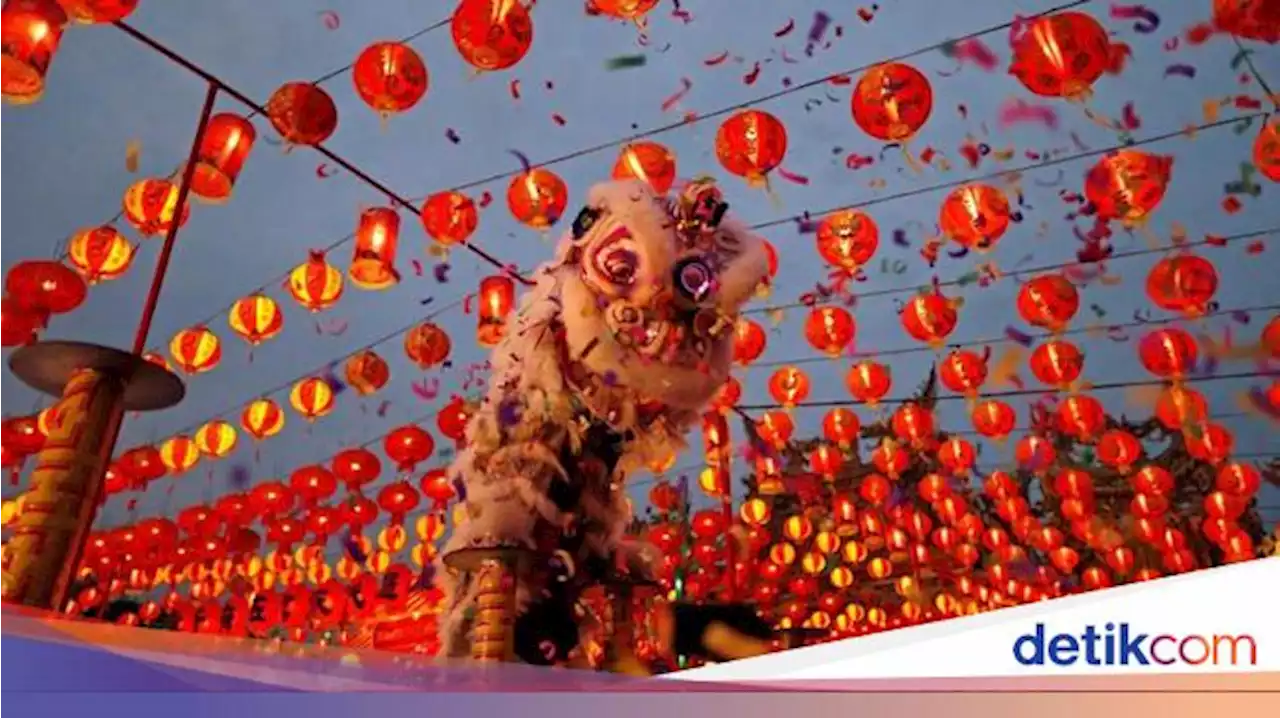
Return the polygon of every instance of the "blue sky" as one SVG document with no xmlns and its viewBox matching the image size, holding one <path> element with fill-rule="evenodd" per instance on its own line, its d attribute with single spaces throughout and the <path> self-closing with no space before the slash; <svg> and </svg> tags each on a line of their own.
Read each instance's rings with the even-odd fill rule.
<svg viewBox="0 0 1280 718">
<path fill-rule="evenodd" d="M 684 111 L 711 112 L 820 77 L 911 51 L 1055 6 L 1054 2 L 886 0 L 866 23 L 856 3 L 682 0 L 692 22 L 681 22 L 667 1 L 652 16 L 649 47 L 638 47 L 635 27 L 584 16 L 580 2 L 543 0 L 534 11 L 535 37 L 531 53 L 513 70 L 476 77 L 457 56 L 445 28 L 413 41 L 429 68 L 431 88 L 419 106 L 384 123 L 357 98 L 348 73 L 327 81 L 341 118 L 329 147 L 398 192 L 412 198 L 519 168 L 512 149 L 536 163 L 673 122 Z M 412 272 L 411 259 L 431 265 L 417 218 L 403 216 L 399 287 L 380 293 L 349 287 L 341 303 L 322 317 L 329 331 L 345 322 L 346 332 L 323 331 L 281 291 L 276 278 L 317 249 L 351 233 L 360 209 L 387 200 L 348 174 L 318 178 L 321 157 L 303 148 L 285 154 L 259 117 L 259 141 L 226 206 L 197 206 L 181 233 L 150 341 L 158 349 L 182 328 L 207 320 L 224 341 L 222 366 L 189 382 L 187 400 L 169 411 L 129 419 L 120 446 L 154 442 L 225 412 L 233 420 L 243 403 L 453 303 L 492 271 L 463 252 L 453 254 L 446 284 Z M 111 27 L 75 27 L 66 33 L 39 105 L 5 108 L 0 128 L 9 150 L 0 160 L 11 179 L 3 203 L 4 269 L 25 258 L 50 256 L 70 233 L 114 216 L 125 188 L 139 177 L 170 174 L 186 157 L 205 88 L 200 80 Z M 952 171 L 906 169 L 896 151 L 857 172 L 844 167 L 847 153 L 880 157 L 882 148 L 851 123 L 847 87 L 825 85 L 758 104 L 784 121 L 791 137 L 784 168 L 811 180 L 804 186 L 774 177 L 775 201 L 720 171 L 712 152 L 715 119 L 654 136 L 677 154 L 681 176 L 720 175 L 734 210 L 750 223 L 842 206 L 994 170 L 989 161 L 972 173 L 956 153 L 967 133 L 998 148 L 1072 150 L 1071 132 L 1092 149 L 1114 145 L 1116 134 L 1090 122 L 1078 106 L 1057 102 L 1058 130 L 1034 124 L 997 128 L 1000 107 L 1011 97 L 1033 100 L 1009 75 L 1006 31 L 981 38 L 1000 56 L 1002 68 L 990 74 L 932 51 L 910 60 L 934 83 L 934 113 L 913 147 L 932 147 L 953 160 Z M 283 82 L 314 79 L 349 63 L 370 42 L 402 37 L 447 17 L 453 4 L 399 0 L 268 3 L 229 0 L 218 3 L 144 3 L 129 21 L 262 103 Z M 136 497 L 135 516 L 166 514 L 227 492 L 232 466 L 249 466 L 255 482 L 275 478 L 428 413 L 459 391 L 467 366 L 484 358 L 472 341 L 475 319 L 453 308 L 434 319 L 455 337 L 454 369 L 441 375 L 441 398 L 425 402 L 410 387 L 424 376 L 407 364 L 398 337 L 376 348 L 392 364 L 392 384 L 376 399 L 340 395 L 336 412 L 310 427 L 290 412 L 287 430 L 255 451 L 244 436 L 237 455 L 159 484 Z M 1141 119 L 1137 140 L 1201 122 L 1203 101 L 1245 91 L 1230 63 L 1237 49 L 1228 39 L 1168 51 L 1165 42 L 1209 13 L 1209 0 L 1162 0 L 1148 4 L 1163 20 L 1154 34 L 1136 34 L 1130 20 L 1112 20 L 1103 1 L 1084 6 L 1135 53 L 1124 75 L 1100 80 L 1091 108 L 1114 117 L 1130 102 Z M 1274 185 L 1230 217 L 1218 207 L 1224 189 L 1248 158 L 1256 126 L 1239 135 L 1227 127 L 1144 147 L 1174 157 L 1173 181 L 1150 229 L 1164 238 L 1178 222 L 1192 240 L 1280 226 Z M 946 192 L 939 191 L 871 206 L 883 240 L 863 291 L 920 285 L 969 273 L 976 260 L 945 258 L 931 271 L 916 254 Z M 1008 270 L 1031 254 L 1030 266 L 1069 261 L 1077 248 L 1058 191 L 1079 191 L 1088 160 L 1025 173 L 1025 221 L 1011 228 L 991 258 Z M 132 271 L 123 279 L 96 287 L 80 311 L 55 321 L 46 336 L 129 346 L 160 242 L 145 239 Z M 1239 244 L 1203 250 L 1220 268 L 1218 301 L 1226 308 L 1280 304 L 1270 271 L 1276 246 L 1253 258 Z M 470 191 L 491 191 L 496 200 L 481 216 L 478 243 L 526 270 L 550 255 L 549 241 L 516 224 L 504 207 L 505 178 Z M 1084 288 L 1080 322 L 1128 322 L 1146 305 L 1142 284 L 1153 255 L 1113 263 L 1121 284 Z M 782 266 L 770 304 L 793 302 L 826 275 L 809 236 L 784 222 L 764 233 L 781 250 Z M 956 343 L 998 337 L 1013 322 L 1016 285 L 1007 279 L 984 289 L 966 286 Z M 285 332 L 253 353 L 226 327 L 226 307 L 267 283 L 285 311 Z M 1088 379 L 1096 383 L 1145 379 L 1133 344 L 1080 335 Z M 857 307 L 859 351 L 881 351 L 910 346 L 888 298 L 871 298 Z M 552 166 L 570 186 L 570 217 L 590 183 L 606 178 L 618 150 L 609 148 Z M 814 356 L 802 339 L 803 311 L 792 309 L 770 325 L 769 365 Z M 1240 452 L 1276 451 L 1274 430 L 1254 417 L 1229 419 Z M 846 360 L 806 363 L 818 399 L 842 399 Z M 933 356 L 919 352 L 891 359 L 897 397 L 923 379 Z M 44 405 L 6 370 L 2 389 L 6 416 Z M 1257 380 L 1204 385 L 1215 411 L 1237 412 L 1236 396 Z M 806 34 L 818 10 L 831 16 L 830 47 L 805 55 Z M 742 371 L 746 403 L 767 402 L 767 368 Z M 1255 64 L 1274 85 L 1280 85 L 1280 50 L 1256 45 Z M 127 499 L 116 496 L 103 508 L 101 526 L 129 521 Z M 944 426 L 968 428 L 962 402 L 948 402 L 942 412 Z M 1110 411 L 1144 412 L 1116 391 L 1098 394 Z M 799 434 L 817 433 L 822 411 L 798 410 Z M 610 71 L 610 57 L 645 53 L 644 67 Z M 126 145 L 141 142 L 140 173 L 125 171 Z M 693 86 L 674 111 L 661 109 L 684 78 Z M 1272 311 L 1233 329 L 1250 342 Z M 905 273 L 880 272 L 879 259 L 905 260 Z M 897 247 L 889 240 L 895 228 L 906 228 L 913 247 Z M 1164 75 L 1174 63 L 1196 67 L 1195 78 Z M 1142 238 L 1119 237 L 1117 251 L 1144 247 Z M 988 470 L 1000 464 L 994 448 L 979 463 Z M 349 244 L 330 257 L 345 270 Z M 1217 333 L 1233 322 L 1221 317 L 1206 322 Z M 726 51 L 731 59 L 714 67 L 703 61 Z M 743 81 L 757 61 L 763 64 L 753 85 Z M 336 30 L 322 22 L 325 11 L 340 19 Z M 509 84 L 518 78 L 522 97 L 513 100 Z M 223 97 L 218 110 L 244 111 Z M 795 30 L 776 37 L 793 18 Z M 693 453 L 678 465 L 696 466 Z"/>
</svg>

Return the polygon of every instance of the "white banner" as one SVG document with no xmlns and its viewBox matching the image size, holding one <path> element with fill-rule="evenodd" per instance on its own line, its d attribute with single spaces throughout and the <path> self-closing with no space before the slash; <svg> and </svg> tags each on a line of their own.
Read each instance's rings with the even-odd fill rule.
<svg viewBox="0 0 1280 718">
<path fill-rule="evenodd" d="M 744 681 L 903 678 L 932 678 L 1247 672 L 1280 671 L 1280 558 L 1268 558 L 1043 602 L 691 670 L 663 676 L 675 680 Z"/>
</svg>

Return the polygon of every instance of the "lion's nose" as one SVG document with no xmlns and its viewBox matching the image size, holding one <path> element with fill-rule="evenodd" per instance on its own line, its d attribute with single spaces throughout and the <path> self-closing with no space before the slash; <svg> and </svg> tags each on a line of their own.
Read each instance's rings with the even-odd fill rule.
<svg viewBox="0 0 1280 718">
<path fill-rule="evenodd" d="M 702 305 L 714 294 L 715 286 L 715 272 L 711 264 L 701 257 L 693 257 L 679 260 L 673 269 L 672 282 L 677 298 L 683 303 L 694 306 Z"/>
</svg>

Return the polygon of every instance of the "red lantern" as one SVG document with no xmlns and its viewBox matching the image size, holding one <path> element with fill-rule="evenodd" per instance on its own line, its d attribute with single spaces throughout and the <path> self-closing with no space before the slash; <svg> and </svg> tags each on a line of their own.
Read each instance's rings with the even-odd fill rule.
<svg viewBox="0 0 1280 718">
<path fill-rule="evenodd" d="M 770 280 L 775 279 L 779 269 L 779 257 L 775 246 L 765 238 L 761 240 L 766 256 L 767 272 Z"/>
<path fill-rule="evenodd" d="M 763 328 L 755 322 L 740 316 L 735 326 L 733 348 L 733 358 L 736 363 L 743 366 L 749 365 L 755 361 L 764 353 L 767 343 L 767 336 Z"/>
<path fill-rule="evenodd" d="M 355 234 L 354 256 L 348 271 L 348 277 L 355 286 L 368 290 L 383 290 L 400 282 L 400 276 L 394 266 L 397 249 L 400 220 L 398 213 L 390 207 L 373 207 L 362 212 Z"/>
<path fill-rule="evenodd" d="M 1144 368 L 1156 377 L 1176 380 L 1184 378 L 1195 367 L 1198 357 L 1198 349 L 1195 339 L 1185 330 L 1175 327 L 1169 327 L 1151 331 L 1146 334 L 1139 343 L 1139 355 Z"/>
<path fill-rule="evenodd" d="M 398 481 L 383 487 L 378 496 L 378 503 L 381 508 L 390 515 L 391 524 L 395 526 L 402 525 L 406 515 L 418 506 L 420 500 L 418 492 L 407 481 Z"/>
<path fill-rule="evenodd" d="M 1206 401 L 1198 391 L 1181 385 L 1175 385 L 1164 390 L 1156 400 L 1155 415 L 1162 425 L 1171 430 L 1182 430 L 1201 423 L 1208 418 L 1208 406 Z"/>
<path fill-rule="evenodd" d="M 1017 309 L 1023 320 L 1030 324 L 1056 333 L 1064 330 L 1078 311 L 1080 301 L 1078 292 L 1073 284 L 1065 277 L 1060 274 L 1048 274 L 1035 277 L 1021 285 L 1017 299 Z"/>
<path fill-rule="evenodd" d="M 56 0 L 72 21 L 82 24 L 106 24 L 125 19 L 136 9 L 139 0 Z"/>
<path fill-rule="evenodd" d="M 372 350 L 366 349 L 351 356 L 345 363 L 344 372 L 346 383 L 351 386 L 362 396 L 368 396 L 380 390 L 386 385 L 390 378 L 389 367 L 386 361 Z"/>
<path fill-rule="evenodd" d="M 1155 305 L 1168 311 L 1179 312 L 1189 316 L 1200 316 L 1206 311 L 1218 287 L 1218 276 L 1213 263 L 1195 254 L 1185 253 L 1164 258 L 1154 265 L 1147 277 L 1146 290 L 1149 297 Z"/>
<path fill-rule="evenodd" d="M 110 225 L 105 225 L 100 227 L 83 230 L 74 235 L 67 248 L 67 259 L 76 270 L 91 284 L 120 277 L 129 269 L 135 254 L 135 248 L 120 232 Z"/>
<path fill-rule="evenodd" d="M 453 42 L 464 60 L 480 71 L 494 71 L 507 69 L 517 64 L 527 53 L 533 41 L 533 26 L 528 10 L 523 3 L 510 0 L 462 0 L 452 17 L 451 30 Z"/>
<path fill-rule="evenodd" d="M 954 350 L 943 359 L 939 368 L 939 378 L 944 386 L 951 391 L 971 398 L 976 397 L 987 377 L 988 370 L 986 360 L 983 356 L 969 350 Z"/>
<path fill-rule="evenodd" d="M 986 400 L 975 405 L 971 413 L 971 420 L 976 432 L 984 437 L 999 440 L 1005 440 L 1012 432 L 1016 424 L 1016 414 L 1013 408 L 1000 400 Z"/>
<path fill-rule="evenodd" d="M 203 199 L 211 201 L 222 201 L 228 198 L 256 139 L 256 131 L 247 119 L 231 113 L 221 113 L 211 117 L 199 146 L 190 188 L 191 193 Z"/>
<path fill-rule="evenodd" d="M 140 446 L 129 450 L 120 455 L 117 463 L 126 474 L 134 479 L 138 486 L 143 486 L 164 476 L 167 470 L 164 460 L 159 450 L 152 446 Z"/>
<path fill-rule="evenodd" d="M 290 82 L 277 89 L 268 100 L 265 109 L 271 124 L 286 142 L 295 145 L 320 145 L 328 139 L 336 129 L 338 121 L 337 109 L 331 97 L 316 84 L 309 82 Z"/>
<path fill-rule="evenodd" d="M 137 181 L 128 188 L 123 197 L 123 211 L 125 218 L 137 231 L 145 236 L 163 234 L 169 231 L 176 216 L 178 227 L 184 226 L 189 217 L 190 204 L 184 203 L 179 214 L 178 208 L 179 188 L 167 180 L 151 178 Z"/>
<path fill-rule="evenodd" d="M 1261 485 L 1261 474 L 1256 468 L 1248 464 L 1233 462 L 1222 465 L 1217 474 L 1215 485 L 1217 489 L 1231 496 L 1242 498 L 1252 497 L 1259 489 Z"/>
<path fill-rule="evenodd" d="M 855 445 L 860 435 L 860 421 L 857 414 L 846 408 L 838 407 L 827 412 L 823 420 L 823 432 L 825 437 L 843 449 L 847 449 Z"/>
<path fill-rule="evenodd" d="M 767 411 L 756 422 L 756 429 L 760 438 L 769 444 L 777 448 L 785 446 L 791 439 L 794 432 L 794 422 L 785 412 L 777 411 Z"/>
<path fill-rule="evenodd" d="M 1184 435 L 1187 451 L 1194 458 L 1216 465 L 1226 461 L 1234 449 L 1234 436 L 1229 430 L 1219 424 L 1211 423 L 1206 423 L 1200 426 L 1190 428 L 1184 431 Z"/>
<path fill-rule="evenodd" d="M 726 119 L 718 129 L 715 141 L 715 150 L 717 158 L 726 171 L 747 180 L 750 185 L 765 183 L 767 174 L 782 163 L 787 149 L 787 132 L 782 122 L 769 113 L 758 110 L 744 110 Z"/>
<path fill-rule="evenodd" d="M 859 80 L 852 94 L 851 108 L 854 121 L 862 130 L 875 139 L 887 142 L 904 142 L 916 134 L 923 126 L 931 114 L 933 97 L 932 89 L 926 77 L 913 67 L 899 63 L 888 63 L 868 69 Z"/>
<path fill-rule="evenodd" d="M 335 395 L 332 387 L 326 379 L 317 377 L 308 377 L 297 382 L 293 387 L 290 393 L 290 404 L 306 421 L 312 422 L 329 414 L 335 406 Z"/>
<path fill-rule="evenodd" d="M 200 453 L 194 441 L 187 437 L 179 435 L 171 438 L 163 442 L 159 450 L 159 456 L 168 473 L 175 476 L 180 475 L 191 469 L 199 461 Z"/>
<path fill-rule="evenodd" d="M 619 180 L 628 179 L 637 179 L 647 183 L 659 195 L 666 195 L 674 183 L 676 176 L 676 159 L 674 154 L 663 145 L 647 141 L 626 144 L 622 149 L 612 171 L 612 177 Z"/>
<path fill-rule="evenodd" d="M 428 432 L 415 424 L 407 424 L 393 430 L 384 437 L 384 450 L 387 456 L 395 462 L 401 472 L 412 471 L 417 464 L 429 458 L 434 450 L 434 441 Z"/>
<path fill-rule="evenodd" d="M 256 293 L 238 300 L 233 304 L 228 317 L 229 324 L 233 331 L 253 347 L 278 335 L 283 328 L 283 315 L 275 301 L 264 294 Z"/>
<path fill-rule="evenodd" d="M 723 413 L 733 408 L 740 401 L 742 394 L 742 390 L 741 385 L 736 378 L 730 376 L 717 392 L 715 396 L 712 400 L 712 406 Z"/>
<path fill-rule="evenodd" d="M 1072 99 L 1085 98 L 1092 86 L 1109 67 L 1111 54 L 1110 42 L 1106 32 L 1097 21 L 1085 13 L 1069 11 L 1036 18 L 1013 42 L 1013 61 L 1009 71 L 1031 92 L 1039 96 Z"/>
<path fill-rule="evenodd" d="M 976 457 L 976 453 L 972 445 L 967 441 L 958 437 L 951 437 L 942 443 L 938 448 L 937 455 L 940 465 L 952 475 L 965 477 L 972 468 Z"/>
<path fill-rule="evenodd" d="M 341 297 L 343 290 L 343 273 L 328 263 L 323 252 L 314 251 L 309 254 L 308 260 L 294 269 L 290 274 L 286 289 L 296 301 L 313 313 L 323 311 L 334 305 Z"/>
<path fill-rule="evenodd" d="M 381 472 L 381 460 L 369 450 L 363 448 L 345 449 L 332 458 L 332 470 L 335 476 L 353 493 L 359 493 L 362 487 L 376 480 Z"/>
<path fill-rule="evenodd" d="M 80 275 L 60 262 L 45 260 L 27 260 L 12 266 L 6 274 L 4 285 L 5 294 L 17 303 L 19 307 L 38 316 L 67 313 L 79 307 L 87 296 L 87 285 Z"/>
<path fill-rule="evenodd" d="M 1063 390 L 1068 389 L 1080 376 L 1083 368 L 1084 356 L 1074 343 L 1063 340 L 1051 340 L 1040 345 L 1032 352 L 1029 363 L 1032 373 L 1041 383 Z"/>
<path fill-rule="evenodd" d="M 535 168 L 516 175 L 508 186 L 507 195 L 508 207 L 515 219 L 524 225 L 540 230 L 548 229 L 559 220 L 567 205 L 568 197 L 567 188 L 564 182 L 558 175 L 544 168 Z"/>
<path fill-rule="evenodd" d="M 891 376 L 888 368 L 881 364 L 871 361 L 863 361 L 852 366 L 846 376 L 846 387 L 855 400 L 863 402 L 873 407 L 887 394 L 891 387 Z"/>
<path fill-rule="evenodd" d="M 784 407 L 788 408 L 804 401 L 809 395 L 811 386 L 808 376 L 801 370 L 795 367 L 782 367 L 775 371 L 771 376 L 768 383 L 768 389 L 774 400 Z"/>
<path fill-rule="evenodd" d="M 1019 467 L 1033 473 L 1039 473 L 1048 469 L 1056 460 L 1056 452 L 1049 440 L 1034 434 L 1030 434 L 1019 440 L 1015 448 L 1015 458 Z"/>
<path fill-rule="evenodd" d="M 1008 229 L 1011 219 L 1010 207 L 1007 199 L 1002 191 L 989 185 L 975 183 L 962 186 L 952 191 L 944 201 L 941 208 L 939 222 L 943 234 L 962 246 L 982 252 L 992 249 Z"/>
<path fill-rule="evenodd" d="M 853 315 L 841 307 L 826 306 L 814 308 L 805 322 L 805 336 L 809 343 L 817 350 L 832 356 L 838 356 L 852 344 L 856 331 L 856 325 Z"/>
<path fill-rule="evenodd" d="M 817 249 L 821 257 L 830 264 L 850 272 L 855 272 L 872 258 L 878 247 L 879 239 L 878 228 L 873 219 L 864 212 L 848 209 L 824 216 L 818 225 L 816 235 Z"/>
<path fill-rule="evenodd" d="M 1085 179 L 1085 196 L 1096 210 L 1098 217 L 1107 220 L 1118 220 L 1130 226 L 1142 221 L 1159 205 L 1165 194 L 1171 175 L 1173 157 L 1151 155 L 1135 150 L 1121 150 L 1104 156 L 1088 172 Z"/>
<path fill-rule="evenodd" d="M 417 104 L 427 93 L 429 82 L 428 71 L 421 57 L 409 46 L 402 42 L 376 42 L 361 52 L 352 67 L 352 74 L 357 93 L 369 107 L 385 116 L 405 111 Z"/>
<path fill-rule="evenodd" d="M 640 23 L 644 17 L 658 5 L 660 0 L 588 0 L 588 8 L 607 16 L 622 20 L 626 20 Z"/>
<path fill-rule="evenodd" d="M 170 342 L 170 352 L 179 369 L 189 374 L 202 373 L 216 368 L 221 359 L 220 339 L 208 327 L 197 326 L 179 331 Z"/>
<path fill-rule="evenodd" d="M 1280 182 L 1280 120 L 1272 119 L 1264 124 L 1255 140 L 1252 150 L 1252 157 L 1254 165 L 1264 177 L 1274 182 Z"/>
<path fill-rule="evenodd" d="M 3 75 L 0 81 L 0 92 L 5 100 L 14 104 L 27 104 L 36 102 L 42 95 L 45 85 L 45 77 L 57 50 L 63 29 L 67 22 L 66 12 L 53 0 L 6 0 L 0 15 L 3 50 Z"/>
<path fill-rule="evenodd" d="M 1115 469 L 1122 474 L 1126 474 L 1130 472 L 1134 463 L 1142 458 L 1143 450 L 1139 441 L 1128 431 L 1121 429 L 1113 429 L 1106 432 L 1100 437 L 1097 447 L 1097 455 L 1101 462 Z"/>
<path fill-rule="evenodd" d="M 320 465 L 308 465 L 299 468 L 292 472 L 289 479 L 289 485 L 293 492 L 301 499 L 303 506 L 312 507 L 330 498 L 335 492 L 337 485 L 337 479 L 332 472 Z"/>
<path fill-rule="evenodd" d="M 940 347 L 944 341 L 954 330 L 958 322 L 954 301 L 944 297 L 936 291 L 914 295 L 903 307 L 900 316 L 904 329 L 914 338 L 935 348 Z"/>
<path fill-rule="evenodd" d="M 454 396 L 441 410 L 437 416 L 437 427 L 442 435 L 458 443 L 464 442 L 466 429 L 470 416 L 466 403 L 459 397 Z"/>
<path fill-rule="evenodd" d="M 420 218 L 426 232 L 438 244 L 445 246 L 466 242 L 478 227 L 478 211 L 474 202 L 469 196 L 455 191 L 446 191 L 431 195 L 425 201 L 420 212 Z"/>
<path fill-rule="evenodd" d="M 255 439 L 259 441 L 276 435 L 284 428 L 285 416 L 283 410 L 272 400 L 264 398 L 253 401 L 247 405 L 241 415 L 241 427 Z"/>
<path fill-rule="evenodd" d="M 42 313 L 21 307 L 17 301 L 9 297 L 4 297 L 0 302 L 0 333 L 2 337 L 0 345 L 7 348 L 25 345 L 36 341 L 38 331 L 44 327 L 46 316 Z"/>
<path fill-rule="evenodd" d="M 238 438 L 235 428 L 227 422 L 216 418 L 204 424 L 194 433 L 194 441 L 201 454 L 209 458 L 216 459 L 224 458 L 232 453 L 237 446 Z"/>
<path fill-rule="evenodd" d="M 1280 41 L 1280 16 L 1277 12 L 1274 3 L 1267 0 L 1214 0 L 1213 11 L 1213 24 L 1218 29 L 1241 38 L 1274 44 Z"/>
<path fill-rule="evenodd" d="M 1060 402 L 1057 409 L 1057 418 L 1059 429 L 1064 433 L 1074 437 L 1082 442 L 1089 443 L 1095 439 L 1105 426 L 1106 414 L 1100 402 L 1095 398 L 1085 395 L 1072 395 Z"/>
<path fill-rule="evenodd" d="M 515 290 L 515 283 L 508 275 L 493 275 L 481 280 L 477 297 L 477 314 L 478 318 L 477 341 L 483 347 L 494 347 L 502 340 L 506 332 L 507 321 L 514 306 Z"/>
<path fill-rule="evenodd" d="M 429 322 L 425 322 L 406 332 L 404 343 L 405 353 L 418 367 L 424 370 L 443 363 L 449 356 L 451 351 L 451 342 L 447 333 L 437 325 Z"/>
<path fill-rule="evenodd" d="M 840 450 L 828 444 L 823 443 L 814 448 L 809 454 L 809 467 L 812 472 L 830 480 L 838 474 L 844 463 L 844 458 Z"/>
<path fill-rule="evenodd" d="M 936 425 L 934 417 L 930 410 L 918 404 L 911 402 L 906 402 L 893 415 L 891 422 L 892 429 L 896 437 L 915 448 L 921 448 L 932 444 L 936 431 Z"/>
<path fill-rule="evenodd" d="M 1269 321 L 1263 329 L 1260 336 L 1260 344 L 1266 352 L 1269 357 L 1273 359 L 1280 359 L 1280 315 L 1276 315 Z"/>
</svg>

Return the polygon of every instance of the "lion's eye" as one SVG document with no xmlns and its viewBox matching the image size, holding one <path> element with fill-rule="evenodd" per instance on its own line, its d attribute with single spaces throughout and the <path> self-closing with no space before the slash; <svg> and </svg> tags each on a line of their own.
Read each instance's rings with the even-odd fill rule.
<svg viewBox="0 0 1280 718">
<path fill-rule="evenodd" d="M 592 229 L 603 214 L 602 210 L 592 207 L 584 207 L 579 213 L 573 222 L 572 229 L 573 236 L 576 241 L 583 239 L 588 232 Z"/>
</svg>

